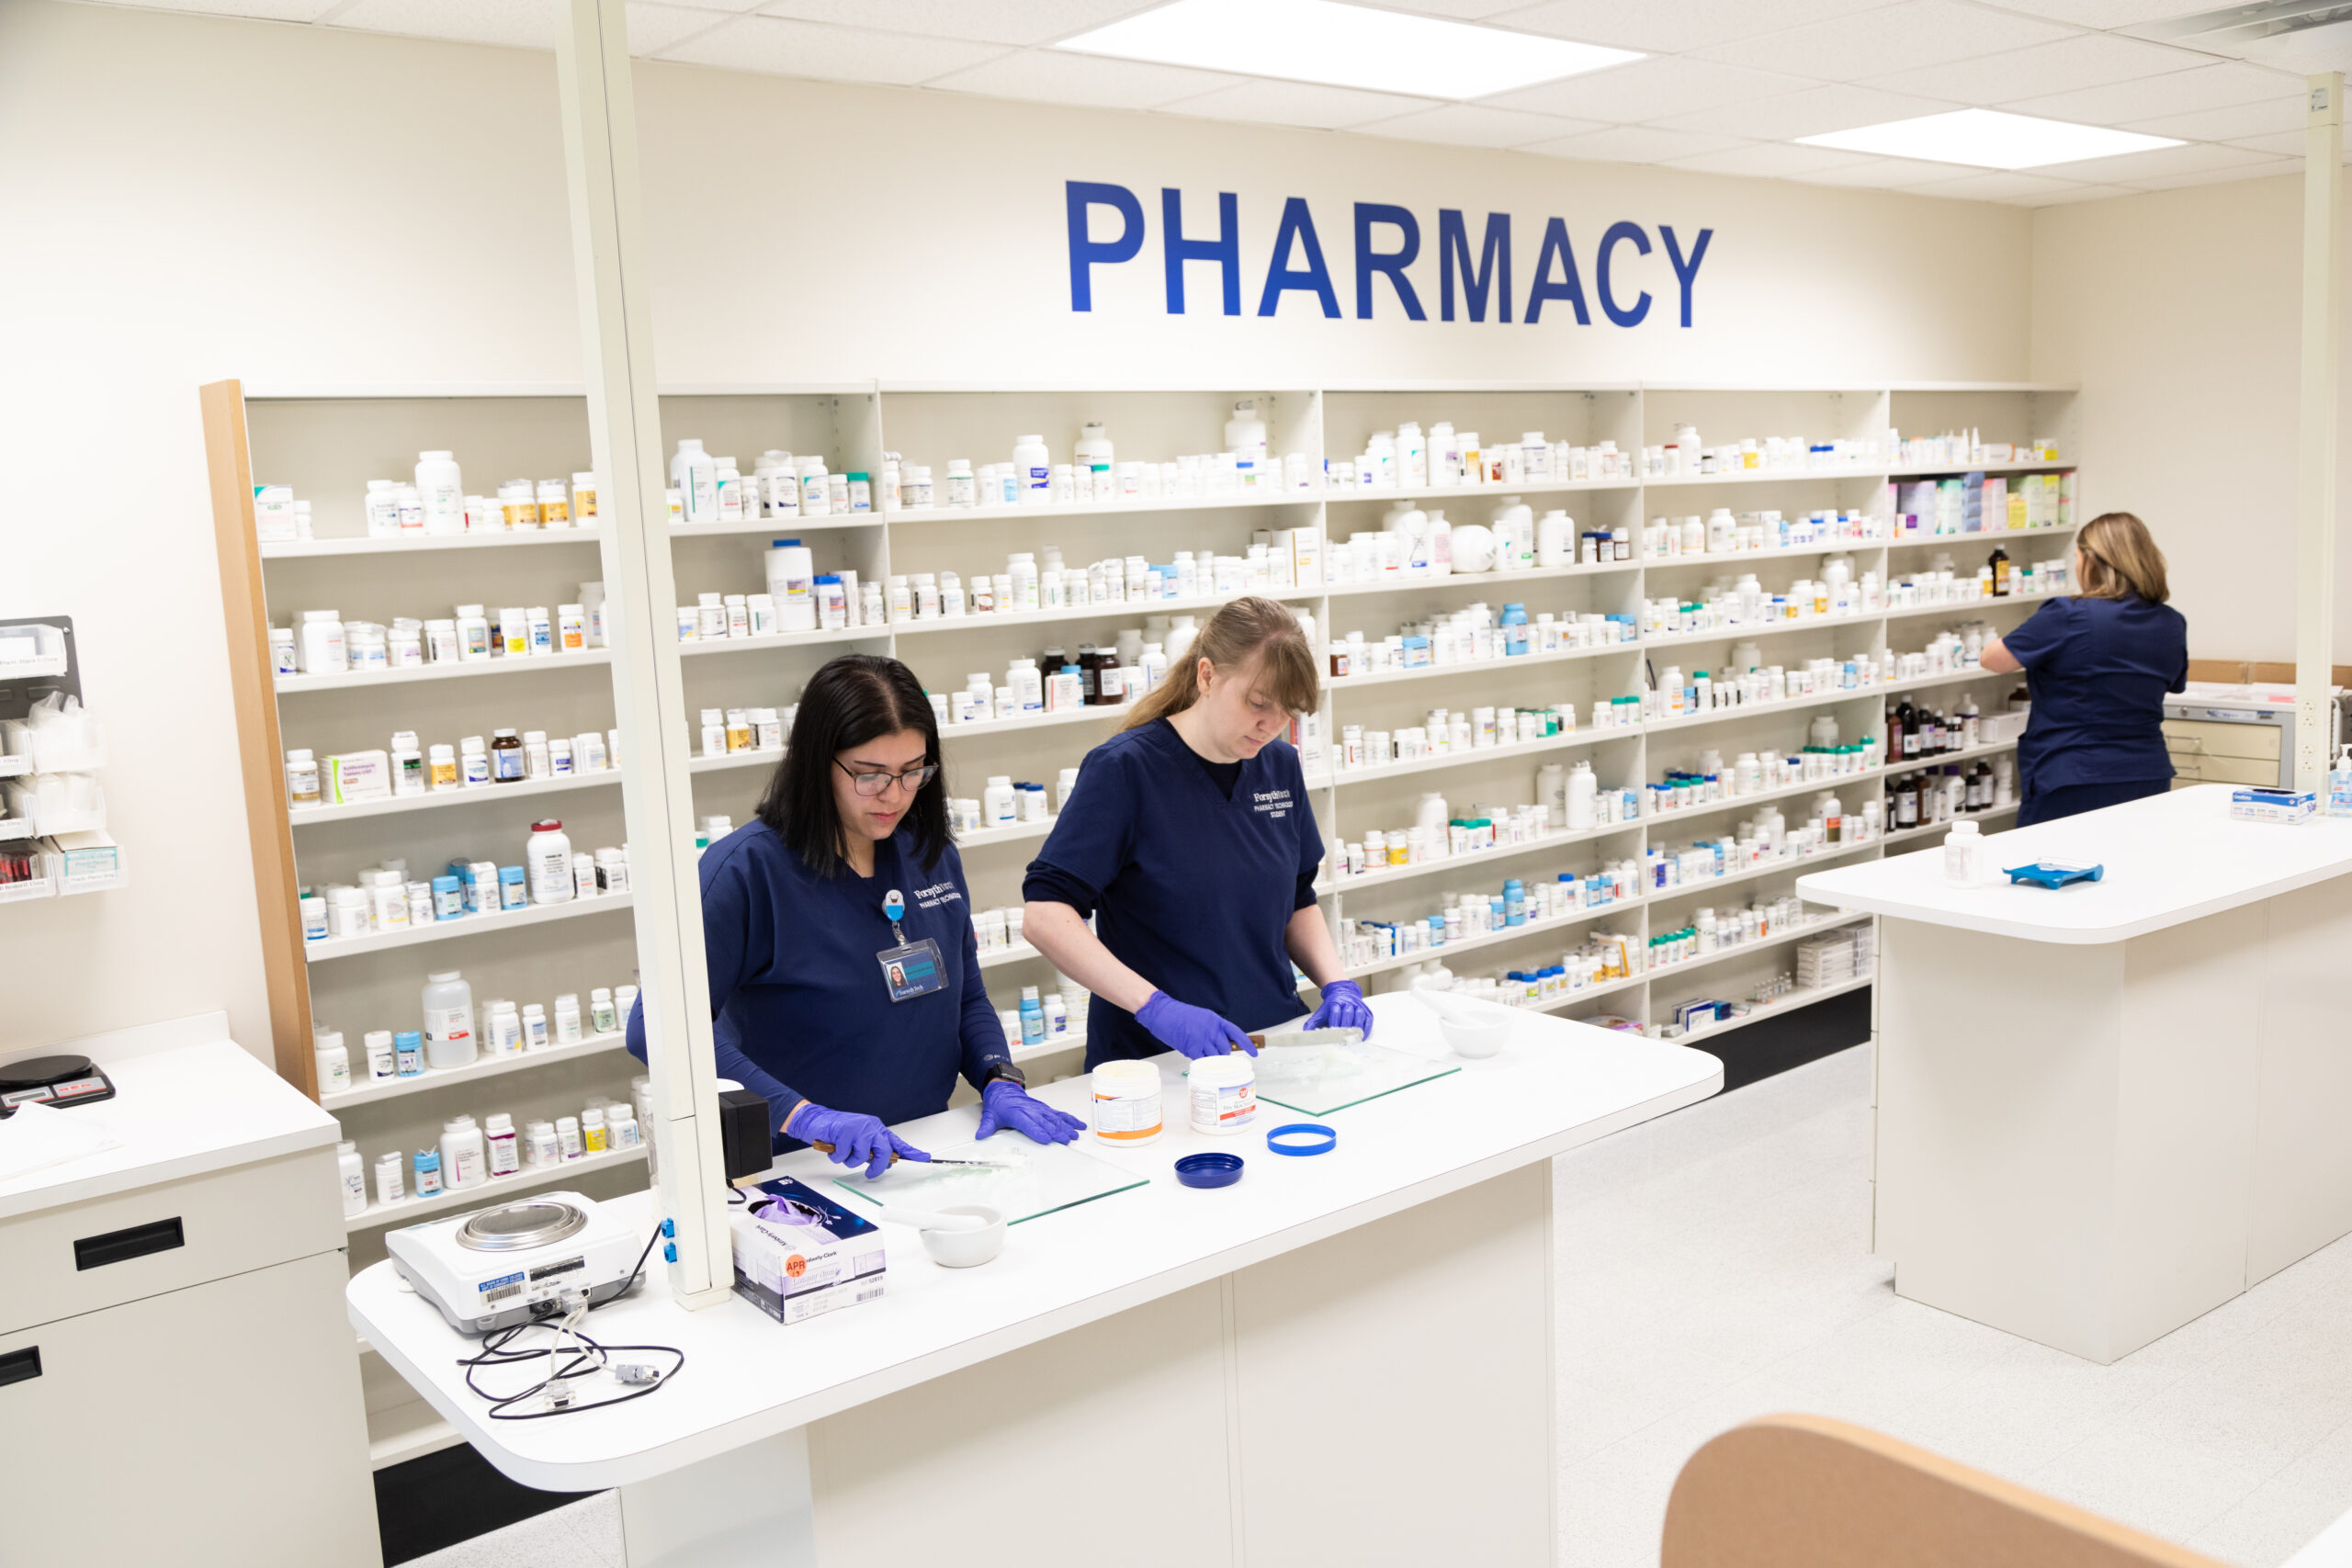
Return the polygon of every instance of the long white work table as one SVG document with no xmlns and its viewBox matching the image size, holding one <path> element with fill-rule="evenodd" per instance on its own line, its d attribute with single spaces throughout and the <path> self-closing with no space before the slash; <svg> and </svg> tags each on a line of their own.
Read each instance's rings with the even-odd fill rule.
<svg viewBox="0 0 2352 1568">
<path fill-rule="evenodd" d="M 2352 822 L 2330 818 L 2290 826 L 2231 819 L 2228 785 L 2200 785 L 1988 838 L 1994 865 L 2006 868 L 2044 858 L 2104 865 L 2104 880 L 2061 888 L 1947 886 L 1939 852 L 1813 873 L 1796 884 L 1802 897 L 1881 917 L 1874 1005 L 1877 1048 L 1876 1251 L 1893 1257 L 1900 1293 L 2104 1363 L 2132 1352 L 2352 1229 L 2352 1054 L 2341 1018 L 2352 913 Z"/>
<path fill-rule="evenodd" d="M 567 1492 L 617 1487 L 630 1568 L 900 1562 L 951 1557 L 962 1568 L 1024 1568 L 1069 1555 L 1123 1564 L 1551 1562 L 1556 1554 L 1551 1156 L 1715 1093 L 1722 1065 L 1704 1053 L 1534 1014 L 1521 1018 L 1502 1055 L 1482 1062 L 1452 1057 L 1427 1010 L 1403 994 L 1374 998 L 1377 1043 L 1447 1059 L 1459 1072 L 1329 1114 L 1339 1147 L 1314 1158 L 1274 1156 L 1263 1131 L 1301 1118 L 1262 1103 L 1253 1131 L 1211 1138 L 1186 1130 L 1180 1058 L 1160 1056 L 1169 1134 L 1141 1150 L 1080 1145 L 1149 1184 L 1013 1225 L 1003 1256 L 974 1270 L 933 1266 L 912 1231 L 888 1225 L 887 1293 L 879 1300 L 784 1327 L 740 1299 L 691 1314 L 672 1304 L 661 1272 L 584 1325 L 603 1342 L 674 1345 L 688 1356 L 683 1374 L 651 1396 L 603 1411 L 492 1423 L 455 1364 L 475 1347 L 378 1263 L 350 1281 L 349 1314 L 363 1336 L 502 1472 L 529 1486 Z M 1171 1175 L 1177 1157 L 1213 1147 L 1243 1156 L 1243 1179 L 1223 1190 L 1184 1189 Z M 977 1111 L 966 1106 L 898 1129 L 917 1145 L 938 1150 L 970 1138 Z M 805 1150 L 775 1168 L 821 1189 L 838 1168 Z M 1043 1088 L 1041 1099 L 1082 1114 L 1088 1088 L 1082 1077 Z M 650 1231 L 655 1195 L 617 1201 Z"/>
</svg>

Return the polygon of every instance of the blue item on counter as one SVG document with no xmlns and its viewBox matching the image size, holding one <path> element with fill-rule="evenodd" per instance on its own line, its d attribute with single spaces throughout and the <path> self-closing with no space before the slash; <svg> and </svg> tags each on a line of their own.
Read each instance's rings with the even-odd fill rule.
<svg viewBox="0 0 2352 1568">
<path fill-rule="evenodd" d="M 2081 865 L 2043 859 L 2026 866 L 2007 868 L 2005 873 L 2012 882 L 2054 889 L 2077 882 L 2098 882 L 2103 879 L 2104 864 Z"/>
<path fill-rule="evenodd" d="M 1328 1153 L 1336 1147 L 1338 1136 L 1335 1129 L 1320 1123 L 1301 1122 L 1282 1125 L 1270 1130 L 1266 1136 L 1268 1148 L 1275 1154 L 1292 1156 L 1312 1156 Z"/>
<path fill-rule="evenodd" d="M 1188 1187 L 1212 1189 L 1231 1186 L 1242 1178 L 1244 1162 L 1239 1156 L 1223 1153 L 1203 1153 L 1182 1157 L 1175 1162 L 1174 1168 L 1178 1180 Z"/>
</svg>

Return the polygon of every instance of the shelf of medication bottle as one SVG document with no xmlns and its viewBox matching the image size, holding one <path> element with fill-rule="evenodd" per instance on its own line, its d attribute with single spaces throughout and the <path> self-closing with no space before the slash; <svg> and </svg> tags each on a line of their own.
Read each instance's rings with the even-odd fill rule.
<svg viewBox="0 0 2352 1568">
<path fill-rule="evenodd" d="M 1783 857 L 1713 878 L 1701 878 L 1650 890 L 1645 901 L 1654 904 L 1686 896 L 1704 897 L 1723 888 L 1751 882 L 1780 873 L 1800 874 L 1873 850 L 1884 841 L 1884 834 L 1876 839 L 1849 842 L 1808 855 Z"/>
<path fill-rule="evenodd" d="M 476 914 L 447 920 L 438 920 L 405 930 L 348 937 L 330 937 L 305 942 L 305 957 L 311 964 L 354 955 L 462 937 L 477 937 L 496 931 L 628 908 L 631 903 L 631 894 L 618 893 L 551 904 L 537 904 L 494 915 Z"/>
<path fill-rule="evenodd" d="M 458 1084 L 466 1084 L 552 1063 L 625 1048 L 625 1032 L 587 1035 L 581 1041 L 496 1056 L 482 1056 L 463 1068 L 427 1069 L 420 1074 L 380 1080 L 356 1081 L 348 1091 L 320 1096 L 320 1105 L 330 1111 Z M 364 1051 L 357 1054 L 364 1071 Z"/>
<path fill-rule="evenodd" d="M 1483 587 L 1502 591 L 1530 581 L 1630 573 L 1640 570 L 1644 563 L 1634 559 L 1478 573 L 1385 577 L 1372 581 L 1329 584 L 1319 589 L 1300 591 L 1334 599 L 1425 589 Z"/>
<path fill-rule="evenodd" d="M 2078 529 L 2077 524 L 2039 525 L 2018 529 L 2005 527 L 1971 533 L 1921 533 L 1902 535 L 1884 541 L 1890 548 L 1905 548 L 1928 546 L 1951 546 L 1987 542 L 2000 543 L 2070 536 Z"/>
<path fill-rule="evenodd" d="M 595 527 L 474 532 L 452 535 L 420 534 L 382 536 L 334 537 L 262 544 L 257 547 L 262 559 L 353 556 L 554 545 L 600 545 L 603 534 Z"/>
<path fill-rule="evenodd" d="M 1318 883 L 1316 891 L 1320 895 L 1350 895 L 1402 881 L 1447 873 L 1475 877 L 1477 867 L 1641 829 L 1640 820 L 1625 820 L 1573 831 L 1552 831 L 1529 841 L 1402 865 L 1391 866 Z"/>
<path fill-rule="evenodd" d="M 1602 479 L 1543 479 L 1506 483 L 1499 482 L 1409 488 L 1393 485 L 1326 490 L 1321 498 L 1333 503 L 1354 502 L 1396 502 L 1466 499 L 1491 499 L 1498 502 L 1509 497 L 1593 491 L 1638 491 L 1645 481 L 1635 477 L 1614 477 Z"/>
<path fill-rule="evenodd" d="M 1050 816 L 1041 819 L 1019 821 L 1001 826 L 956 830 L 955 841 L 959 849 L 970 849 L 1002 843 L 1043 839 L 1050 833 L 1057 818 Z"/>
<path fill-rule="evenodd" d="M 1979 665 L 1971 665 L 1964 668 L 1918 676 L 1892 680 L 1883 684 L 1891 694 L 1905 694 L 1920 690 L 1981 680 L 2001 678 L 1999 672 L 1991 671 Z M 2023 680 L 2022 671 L 2009 672 L 2010 678 Z"/>
<path fill-rule="evenodd" d="M 1936 604 L 1888 609 L 1867 618 L 1893 621 L 1938 615 L 1964 618 L 1980 616 L 1989 612 L 2007 608 L 2036 608 L 2047 599 L 2061 596 L 2053 594 L 2027 595 L 2012 594 L 2005 596 L 1982 596 Z"/>
<path fill-rule="evenodd" d="M 1766 1002 L 1750 1002 L 1750 1011 L 1745 1016 L 1724 1020 L 1687 1031 L 1673 1043 L 1687 1045 L 1840 995 L 1871 986 L 1875 976 L 1866 973 L 1845 981 L 1823 987 L 1795 988 Z"/>
<path fill-rule="evenodd" d="M 1124 716 L 1131 705 L 1121 704 L 1087 706 L 1058 713 L 1047 713 L 1018 719 L 998 719 L 941 726 L 939 731 L 944 739 L 1025 731 L 1075 724 L 1097 724 Z"/>
<path fill-rule="evenodd" d="M 808 631 L 799 631 L 739 637 L 682 639 L 678 645 L 681 657 L 733 652 L 752 651 L 888 637 L 892 632 L 888 623 Z"/>
<path fill-rule="evenodd" d="M 607 666 L 611 661 L 611 649 L 602 649 L 533 657 L 514 656 L 482 660 L 451 661 L 364 672 L 279 674 L 276 677 L 275 689 L 280 696 L 319 691 L 344 691 L 418 682 Z"/>
<path fill-rule="evenodd" d="M 1641 986 L 1650 977 L 1648 974 L 1638 971 L 1632 975 L 1607 980 L 1575 990 L 1566 995 L 1544 1002 L 1520 1005 L 1517 1010 L 1532 1013 L 1550 1013 L 1589 1002 Z"/>
<path fill-rule="evenodd" d="M 2014 803 L 1972 813 L 1964 812 L 1950 820 L 1894 830 L 1883 835 L 1879 842 L 1890 848 L 1899 845 L 1917 841 L 1930 836 L 1947 833 L 1954 823 L 1962 819 L 1982 822 L 2014 816 L 2019 808 L 2019 803 Z"/>
<path fill-rule="evenodd" d="M 1802 919 L 1766 937 L 1720 947 L 1715 951 L 1674 963 L 1657 965 L 1645 971 L 1645 976 L 1654 982 L 1662 978 L 1698 971 L 1749 955 L 1782 947 L 1820 932 L 1851 926 L 1875 919 L 1872 915 L 1827 913 Z"/>
<path fill-rule="evenodd" d="M 1831 479 L 1882 479 L 1886 476 L 1883 468 L 1847 465 L 1799 468 L 1744 469 L 1717 474 L 1651 476 L 1640 481 L 1645 490 L 1654 490 L 1768 483 L 1785 483 Z"/>
<path fill-rule="evenodd" d="M 358 1214 L 345 1218 L 346 1235 L 387 1225 L 402 1225 L 437 1213 L 503 1201 L 505 1194 L 575 1180 L 587 1172 L 641 1163 L 647 1158 L 647 1147 L 643 1145 L 626 1150 L 607 1150 L 542 1167 L 526 1166 L 513 1174 L 424 1198 L 411 1197 L 389 1205 L 372 1203 Z"/>
<path fill-rule="evenodd" d="M 1720 707 L 1679 716 L 1646 719 L 1638 728 L 1651 732 L 1698 727 L 1787 712 L 1809 710 L 1831 704 L 1883 696 L 1890 688 L 1882 682 L 1772 701 Z"/>
<path fill-rule="evenodd" d="M 1643 558 L 1639 563 L 1647 570 L 1655 571 L 1680 567 L 1704 567 L 1719 569 L 1754 561 L 1822 557 L 1843 552 L 1868 552 L 1877 550 L 1889 541 L 1881 538 L 1838 540 L 1758 549 L 1683 554 Z"/>
<path fill-rule="evenodd" d="M 1147 514 L 1275 507 L 1313 507 L 1328 499 L 1322 491 L 1269 490 L 1188 499 L 1139 499 L 1125 501 L 973 506 L 933 505 L 927 509 L 900 508 L 881 514 L 885 521 L 894 525 L 1115 514 Z"/>
<path fill-rule="evenodd" d="M 1585 907 L 1563 915 L 1528 920 L 1520 926 L 1466 935 L 1460 940 L 1348 966 L 1344 972 L 1351 979 L 1436 958 L 1440 958 L 1551 932 L 1635 910 L 1648 900 L 1639 894 L 1608 903 Z"/>
<path fill-rule="evenodd" d="M 1080 606 L 1008 613 L 989 613 L 951 617 L 936 616 L 895 623 L 891 629 L 899 637 L 979 631 L 1002 626 L 1132 618 L 1157 614 L 1211 613 L 1244 594 L 1238 592 L 1142 600 L 1106 601 Z M 1260 595 L 1289 603 L 1319 597 L 1322 590 L 1269 587 Z"/>
<path fill-rule="evenodd" d="M 1734 795 L 1678 809 L 1652 814 L 1642 818 L 1643 825 L 1672 836 L 1671 825 L 1678 822 L 1696 822 L 1713 816 L 1810 793 L 1836 793 L 1881 777 L 1890 771 L 1882 763 L 1844 774 L 1776 786 L 1769 790 Z"/>
<path fill-rule="evenodd" d="M 1630 724 L 1600 728 L 1568 731 L 1534 740 L 1442 753 L 1407 761 L 1321 773 L 1308 777 L 1306 782 L 1308 788 L 1335 787 L 1476 763 L 1537 755 L 1614 739 L 1634 738 L 1642 733 L 1641 726 Z"/>
<path fill-rule="evenodd" d="M 1034 1044 L 1011 1043 L 1011 1060 L 1016 1065 L 1074 1050 L 1083 1050 L 1087 1037 L 1082 1030 L 1057 1035 L 1050 1035 L 1043 1042 Z"/>
<path fill-rule="evenodd" d="M 881 513 L 831 513 L 815 517 L 790 516 L 747 519 L 739 522 L 688 525 L 676 523 L 665 530 L 673 540 L 697 537 L 715 537 L 747 535 L 764 535 L 775 537 L 788 537 L 809 532 L 874 528 L 882 526 L 887 520 Z"/>
<path fill-rule="evenodd" d="M 1871 626 L 1880 619 L 1876 615 L 1815 615 L 1763 624 L 1747 624 L 1688 632 L 1644 636 L 1637 647 L 1655 649 L 1690 644 L 1732 643 L 1761 637 L 1773 637 L 1842 626 Z"/>
<path fill-rule="evenodd" d="M 698 773 L 752 767 L 773 768 L 786 755 L 786 748 L 780 746 L 763 749 L 749 749 L 716 755 L 696 755 L 689 760 L 688 772 Z"/>
<path fill-rule="evenodd" d="M 452 788 L 405 795 L 396 795 L 343 804 L 290 808 L 289 820 L 293 827 L 477 803 L 508 801 L 592 787 L 616 786 L 623 777 L 619 768 L 609 768 L 502 785 L 491 784 Z"/>
<path fill-rule="evenodd" d="M 2078 465 L 2073 460 L 2054 459 L 2000 462 L 1951 462 L 1928 465 L 1897 465 L 1885 470 L 1889 479 L 1929 477 L 1959 478 L 1971 473 L 1997 474 L 2072 470 Z"/>
<path fill-rule="evenodd" d="M 980 948 L 978 956 L 978 966 L 984 969 L 1035 959 L 1043 961 L 1044 955 L 1033 946 L 1024 942 L 998 948 Z"/>
<path fill-rule="evenodd" d="M 1326 677 L 1323 683 L 1328 689 L 1341 691 L 1400 682 L 1473 674 L 1486 674 L 1636 650 L 1640 645 L 1635 642 L 1619 642 L 1540 653 L 1406 668 L 1390 668 L 1342 677 Z"/>
</svg>

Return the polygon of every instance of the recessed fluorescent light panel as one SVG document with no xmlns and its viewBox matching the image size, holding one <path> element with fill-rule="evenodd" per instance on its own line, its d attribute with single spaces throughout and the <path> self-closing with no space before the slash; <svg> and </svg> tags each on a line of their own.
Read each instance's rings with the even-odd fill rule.
<svg viewBox="0 0 2352 1568">
<path fill-rule="evenodd" d="M 1474 98 L 1637 60 L 1638 52 L 1323 0 L 1175 0 L 1168 5 L 1056 43 L 1060 50 L 1158 63 L 1448 99 Z"/>
<path fill-rule="evenodd" d="M 2179 140 L 1983 109 L 1973 108 L 1796 139 L 1801 144 L 1978 167 L 2016 170 L 2184 145 Z"/>
</svg>

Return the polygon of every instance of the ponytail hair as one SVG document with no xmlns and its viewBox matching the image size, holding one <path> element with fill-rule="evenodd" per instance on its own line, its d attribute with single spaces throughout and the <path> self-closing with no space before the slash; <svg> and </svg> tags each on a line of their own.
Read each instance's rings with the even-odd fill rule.
<svg viewBox="0 0 2352 1568">
<path fill-rule="evenodd" d="M 1204 657 L 1221 675 L 1233 675 L 1255 664 L 1255 685 L 1294 715 L 1315 708 L 1320 701 L 1317 660 L 1295 615 L 1282 603 L 1261 596 L 1248 596 L 1227 603 L 1212 615 L 1159 683 L 1136 702 L 1122 728 L 1131 729 L 1187 710 L 1200 701 L 1199 661 Z"/>
</svg>

